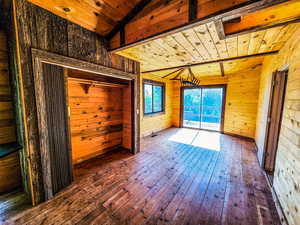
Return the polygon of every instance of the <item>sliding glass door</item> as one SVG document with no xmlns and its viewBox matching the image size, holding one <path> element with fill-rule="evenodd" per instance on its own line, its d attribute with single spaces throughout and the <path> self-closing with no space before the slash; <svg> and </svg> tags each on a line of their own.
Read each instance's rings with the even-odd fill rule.
<svg viewBox="0 0 300 225">
<path fill-rule="evenodd" d="M 183 88 L 183 106 L 182 113 L 183 111 L 182 120 L 183 127 L 195 128 L 202 129 L 220 131 L 222 130 L 223 105 L 223 97 L 225 94 L 225 86 L 204 86 L 206 87 L 192 88 Z"/>
<path fill-rule="evenodd" d="M 202 93 L 200 88 L 195 88 L 191 89 L 183 89 L 183 97 L 184 101 L 183 108 L 183 126 L 185 127 L 196 128 L 200 128 L 200 123 L 201 117 L 200 119 L 201 105 L 201 99 L 202 99 L 201 95 Z"/>
</svg>

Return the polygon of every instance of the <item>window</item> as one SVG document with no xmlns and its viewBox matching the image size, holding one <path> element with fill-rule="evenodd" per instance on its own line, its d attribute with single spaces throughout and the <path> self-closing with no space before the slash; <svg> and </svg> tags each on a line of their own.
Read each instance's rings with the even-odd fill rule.
<svg viewBox="0 0 300 225">
<path fill-rule="evenodd" d="M 164 104 L 165 88 L 165 84 L 160 82 L 152 81 L 148 80 L 144 80 L 143 82 L 144 104 L 144 115 L 154 114 L 155 113 L 164 112 Z"/>
</svg>

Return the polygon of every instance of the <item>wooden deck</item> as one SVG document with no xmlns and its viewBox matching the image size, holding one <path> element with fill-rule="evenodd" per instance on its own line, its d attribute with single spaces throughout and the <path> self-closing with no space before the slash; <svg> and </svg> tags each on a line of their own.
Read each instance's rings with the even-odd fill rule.
<svg viewBox="0 0 300 225">
<path fill-rule="evenodd" d="M 271 195 L 264 176 L 258 164 L 254 150 L 254 143 L 218 133 L 176 128 L 167 130 L 152 138 L 147 138 L 142 141 L 142 152 L 134 156 L 123 150 L 109 153 L 104 157 L 83 163 L 76 168 L 76 182 L 58 195 L 54 199 L 12 217 L 8 220 L 6 224 L 81 224 L 122 225 L 130 224 L 141 225 L 172 224 L 185 225 L 233 225 L 237 224 L 248 225 L 255 225 L 280 224 Z"/>
</svg>

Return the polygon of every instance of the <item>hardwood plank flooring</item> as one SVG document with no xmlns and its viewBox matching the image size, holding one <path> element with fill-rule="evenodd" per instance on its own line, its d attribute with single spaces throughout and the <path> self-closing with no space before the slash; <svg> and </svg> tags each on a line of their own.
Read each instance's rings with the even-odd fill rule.
<svg viewBox="0 0 300 225">
<path fill-rule="evenodd" d="M 6 219 L 12 216 L 17 214 L 22 211 L 31 207 L 31 205 L 28 200 L 25 193 L 21 190 L 19 189 L 14 190 L 14 191 L 0 195 L 0 225 Z"/>
<path fill-rule="evenodd" d="M 122 149 L 111 152 L 100 158 L 95 158 L 75 166 L 75 182 L 49 201 L 10 217 L 5 224 L 90 224 L 113 225 L 164 225 L 169 224 L 188 225 L 270 225 L 268 224 L 279 225 L 280 221 L 276 211 L 272 196 L 262 171 L 257 162 L 254 143 L 234 137 L 212 132 L 173 128 L 162 132 L 157 136 L 143 139 L 140 154 L 132 155 Z"/>
</svg>

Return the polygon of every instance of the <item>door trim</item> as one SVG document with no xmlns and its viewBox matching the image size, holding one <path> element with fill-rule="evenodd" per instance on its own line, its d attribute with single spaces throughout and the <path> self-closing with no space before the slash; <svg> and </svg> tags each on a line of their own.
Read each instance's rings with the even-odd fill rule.
<svg viewBox="0 0 300 225">
<path fill-rule="evenodd" d="M 222 88 L 223 90 L 222 103 L 221 122 L 220 127 L 220 131 L 204 129 L 202 128 L 189 128 L 188 126 L 189 129 L 204 130 L 208 131 L 224 133 L 224 129 L 225 113 L 226 100 L 227 88 L 227 84 L 220 84 L 216 85 L 201 85 L 197 86 L 189 87 L 182 86 L 180 89 L 180 126 L 181 128 L 185 128 L 183 125 L 183 114 L 184 98 L 183 100 L 184 91 L 185 89 L 189 89 L 206 88 Z"/>
<path fill-rule="evenodd" d="M 267 121 L 265 137 L 265 141 L 263 150 L 262 165 L 265 171 L 271 175 L 274 173 L 275 167 L 276 158 L 280 133 L 283 113 L 285 100 L 286 91 L 288 76 L 288 68 L 284 67 L 286 68 L 283 70 L 278 70 L 272 73 L 272 80 L 270 92 L 270 96 L 268 108 Z M 267 169 L 266 165 L 267 157 L 267 153 L 269 145 L 270 131 L 272 111 L 273 106 L 274 102 L 274 97 L 275 87 L 276 77 L 279 72 L 279 76 L 284 76 L 283 84 L 283 89 L 280 98 L 280 114 L 273 123 L 278 123 L 278 129 L 275 131 L 277 136 L 275 142 L 276 142 L 274 148 L 270 154 L 271 154 L 270 159 L 269 159 L 272 164 L 271 166 L 269 165 Z M 268 170 L 272 167 L 272 171 Z"/>
<path fill-rule="evenodd" d="M 78 70 L 126 80 L 131 81 L 133 91 L 132 96 L 132 118 L 133 126 L 132 133 L 133 137 L 132 150 L 133 154 L 140 152 L 140 121 L 139 117 L 140 101 L 139 95 L 140 83 L 140 79 L 139 75 L 130 73 L 88 62 L 72 58 L 37 49 L 31 49 L 32 57 L 35 92 L 39 94 L 35 96 L 36 100 L 37 124 L 39 133 L 37 143 L 35 139 L 29 138 L 28 142 L 29 145 L 33 146 L 31 151 L 36 151 L 40 153 L 40 158 L 35 158 L 28 157 L 28 163 L 31 168 L 29 172 L 31 176 L 30 183 L 35 187 L 33 184 L 39 184 L 39 188 L 32 188 L 31 192 L 34 200 L 31 202 L 35 205 L 49 199 L 53 196 L 53 191 L 51 177 L 51 165 L 47 159 L 49 154 L 48 133 L 48 127 L 46 121 L 47 111 L 45 108 L 45 94 L 43 78 L 44 73 L 43 70 L 43 64 L 47 64 L 56 65 L 65 68 L 75 69 Z M 41 176 L 32 176 L 32 173 L 41 173 Z M 71 143 L 70 142 L 69 153 L 71 155 Z M 37 168 L 41 168 L 41 171 L 33 170 Z M 66 81 L 65 83 L 65 91 L 66 89 Z"/>
</svg>

